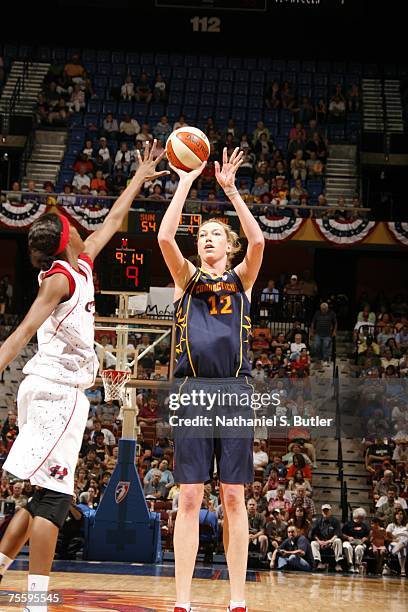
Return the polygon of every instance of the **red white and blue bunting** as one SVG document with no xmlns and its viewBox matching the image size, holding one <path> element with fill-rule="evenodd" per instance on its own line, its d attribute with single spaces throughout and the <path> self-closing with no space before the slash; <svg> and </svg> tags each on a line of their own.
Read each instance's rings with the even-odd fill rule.
<svg viewBox="0 0 408 612">
<path fill-rule="evenodd" d="M 18 229 L 27 228 L 38 218 L 47 211 L 48 206 L 44 202 L 32 200 L 28 200 L 24 202 L 12 201 L 8 200 L 0 204 L 0 223 L 5 226 Z"/>
<path fill-rule="evenodd" d="M 87 231 L 92 232 L 98 229 L 102 225 L 110 210 L 110 208 L 102 206 L 92 207 L 88 205 L 87 206 L 76 205 L 74 206 L 70 206 L 65 209 L 65 214 Z"/>
<path fill-rule="evenodd" d="M 408 246 L 408 222 L 387 222 L 386 225 L 390 233 L 394 239 L 401 244 Z"/>
<path fill-rule="evenodd" d="M 337 221 L 332 218 L 324 218 L 322 219 L 313 219 L 313 222 L 316 228 L 323 238 L 333 244 L 340 246 L 349 246 L 357 244 L 361 242 L 374 230 L 376 223 L 365 219 L 358 219 L 350 221 Z"/>
<path fill-rule="evenodd" d="M 265 238 L 267 240 L 274 242 L 283 242 L 292 238 L 299 230 L 305 221 L 305 219 L 301 218 L 281 216 L 271 217 L 263 215 L 256 217 Z"/>
<path fill-rule="evenodd" d="M 89 198 L 82 200 L 81 196 L 65 196 L 63 195 L 55 196 L 48 194 L 31 195 L 28 197 L 22 194 L 21 201 L 13 200 L 7 200 L 0 203 L 0 224 L 9 228 L 20 229 L 27 228 L 37 219 L 43 214 L 51 210 L 57 212 L 56 208 L 78 226 L 88 232 L 92 232 L 99 228 L 103 223 L 110 210 L 108 206 L 98 198 Z"/>
</svg>

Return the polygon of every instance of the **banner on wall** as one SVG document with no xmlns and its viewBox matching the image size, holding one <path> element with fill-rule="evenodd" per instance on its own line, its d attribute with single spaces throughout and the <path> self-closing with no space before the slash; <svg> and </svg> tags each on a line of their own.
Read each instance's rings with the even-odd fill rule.
<svg viewBox="0 0 408 612">
<path fill-rule="evenodd" d="M 265 215 L 256 216 L 256 217 L 265 238 L 267 240 L 274 242 L 283 242 L 292 238 L 299 230 L 305 221 L 305 219 L 293 217 L 282 217 L 278 216 L 274 217 L 270 217 Z"/>
<path fill-rule="evenodd" d="M 71 196 L 61 195 L 56 197 L 55 195 L 43 194 L 25 196 L 22 194 L 17 196 L 15 200 L 10 198 L 0 203 L 0 223 L 4 226 L 14 229 L 28 229 L 31 224 L 43 214 L 52 210 L 65 215 L 75 224 L 88 232 L 93 232 L 101 226 L 109 212 L 110 208 L 104 205 L 99 198 L 93 198 L 94 202 L 90 202 L 88 197 L 86 202 L 81 202 L 80 196 Z"/>
<path fill-rule="evenodd" d="M 10 228 L 19 229 L 27 228 L 37 219 L 46 212 L 48 208 L 48 204 L 41 199 L 30 199 L 23 202 L 19 201 L 8 200 L 1 202 L 0 209 L 0 223 L 5 226 Z"/>
<path fill-rule="evenodd" d="M 326 241 L 338 246 L 351 246 L 362 242 L 374 230 L 376 223 L 367 219 L 359 219 L 347 221 L 337 221 L 332 218 L 325 218 L 321 219 L 312 219 L 317 230 Z"/>
<path fill-rule="evenodd" d="M 387 222 L 386 225 L 393 239 L 403 245 L 408 246 L 408 222 Z"/>
<path fill-rule="evenodd" d="M 90 233 L 101 227 L 109 212 L 110 208 L 104 198 L 84 198 L 74 195 L 58 194 L 30 194 L 19 193 L 8 195 L 7 199 L 0 202 L 0 225 L 12 229 L 27 230 L 33 222 L 46 212 L 60 212 L 65 215 L 78 227 Z M 336 246 L 347 247 L 361 243 L 370 235 L 379 223 L 365 219 L 358 219 L 347 221 L 339 221 L 332 218 L 313 219 L 309 220 L 292 216 L 269 216 L 265 214 L 255 215 L 266 240 L 276 244 L 292 239 L 306 222 L 311 223 L 323 239 Z M 408 246 L 408 222 L 384 222 L 391 239 L 400 245 Z M 134 211 L 133 216 L 140 214 Z"/>
<path fill-rule="evenodd" d="M 68 207 L 64 210 L 64 213 L 88 232 L 92 232 L 100 228 L 111 209 L 104 206 L 86 206 L 76 205 Z"/>
</svg>

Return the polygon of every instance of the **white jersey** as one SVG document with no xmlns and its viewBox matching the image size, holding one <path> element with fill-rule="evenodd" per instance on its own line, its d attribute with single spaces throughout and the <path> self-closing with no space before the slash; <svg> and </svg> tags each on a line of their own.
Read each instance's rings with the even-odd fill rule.
<svg viewBox="0 0 408 612">
<path fill-rule="evenodd" d="M 37 331 L 38 351 L 35 355 L 25 366 L 23 370 L 24 374 L 33 374 L 60 383 L 87 388 L 93 385 L 99 365 L 94 348 L 94 289 L 92 273 L 92 261 L 85 255 L 79 255 L 78 264 L 79 271 L 75 270 L 68 262 L 59 259 L 53 263 L 50 269 L 39 274 L 39 285 L 47 277 L 59 272 L 64 274 L 69 280 L 71 297 L 66 301 L 58 305 L 50 316 Z"/>
</svg>

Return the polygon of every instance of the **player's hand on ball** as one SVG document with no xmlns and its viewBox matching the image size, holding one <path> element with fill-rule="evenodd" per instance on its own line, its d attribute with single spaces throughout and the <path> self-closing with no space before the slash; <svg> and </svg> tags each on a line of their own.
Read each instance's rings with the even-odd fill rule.
<svg viewBox="0 0 408 612">
<path fill-rule="evenodd" d="M 138 167 L 134 179 L 136 181 L 143 181 L 155 179 L 169 174 L 169 171 L 156 171 L 156 168 L 163 158 L 165 154 L 165 150 L 157 157 L 155 159 L 155 155 L 157 148 L 157 141 L 155 138 L 152 147 L 148 141 L 146 143 L 143 158 L 139 150 L 136 150 L 136 154 L 138 163 Z"/>
<path fill-rule="evenodd" d="M 196 178 L 201 174 L 205 167 L 207 162 L 205 161 L 196 169 L 188 172 L 178 168 L 174 166 L 169 162 L 169 167 L 176 173 L 177 173 L 180 178 L 180 182 L 186 182 L 193 183 Z"/>
<path fill-rule="evenodd" d="M 243 151 L 240 151 L 238 147 L 234 149 L 229 160 L 227 154 L 227 148 L 224 146 L 223 152 L 222 169 L 218 161 L 215 162 L 215 174 L 217 181 L 223 190 L 234 189 L 235 187 L 235 176 L 238 169 L 242 163 Z"/>
</svg>

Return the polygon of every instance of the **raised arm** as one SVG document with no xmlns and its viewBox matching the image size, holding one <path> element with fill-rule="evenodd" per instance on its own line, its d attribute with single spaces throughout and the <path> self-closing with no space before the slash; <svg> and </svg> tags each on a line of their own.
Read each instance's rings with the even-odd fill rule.
<svg viewBox="0 0 408 612">
<path fill-rule="evenodd" d="M 176 242 L 175 238 L 183 207 L 193 182 L 202 172 L 207 162 L 204 162 L 198 169 L 187 173 L 171 165 L 169 166 L 179 175 L 180 179 L 175 193 L 162 220 L 158 235 L 158 242 L 166 264 L 174 281 L 176 289 L 175 296 L 175 300 L 179 297 L 178 293 L 183 291 L 188 281 L 191 277 L 195 270 L 194 265 L 189 261 L 185 259 Z"/>
<path fill-rule="evenodd" d="M 223 163 L 221 169 L 219 163 L 215 161 L 215 175 L 218 182 L 233 205 L 239 218 L 241 226 L 248 241 L 247 251 L 244 260 L 236 266 L 235 270 L 242 282 L 245 291 L 251 290 L 261 267 L 264 247 L 264 237 L 258 223 L 249 210 L 247 206 L 241 197 L 235 185 L 235 176 L 238 169 L 242 163 L 243 152 L 236 148 L 232 154 L 228 162 L 227 149 L 223 149 Z"/>
<path fill-rule="evenodd" d="M 154 160 L 156 149 L 156 140 L 154 140 L 152 148 L 147 141 L 143 159 L 143 161 L 139 150 L 136 150 L 139 165 L 136 173 L 127 187 L 115 202 L 100 229 L 97 230 L 88 237 L 85 242 L 85 253 L 93 260 L 111 239 L 115 233 L 119 231 L 122 224 L 131 207 L 132 202 L 139 193 L 143 185 L 146 180 L 152 180 L 170 173 L 167 171 L 156 172 L 156 168 L 164 156 L 164 151 Z"/>
</svg>

